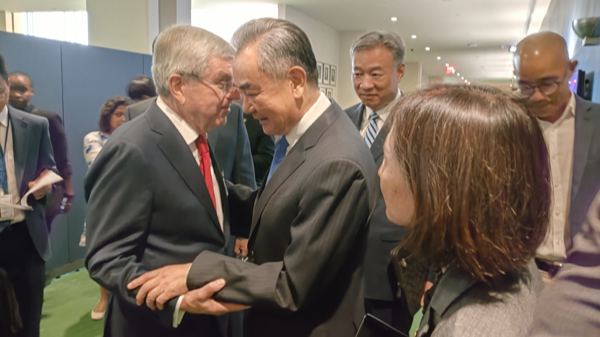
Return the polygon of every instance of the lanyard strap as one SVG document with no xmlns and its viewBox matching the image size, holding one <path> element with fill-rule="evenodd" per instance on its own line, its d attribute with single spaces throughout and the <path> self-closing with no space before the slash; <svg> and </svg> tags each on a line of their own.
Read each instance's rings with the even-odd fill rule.
<svg viewBox="0 0 600 337">
<path fill-rule="evenodd" d="M 5 158 L 6 158 L 5 154 L 7 145 L 8 134 L 10 131 L 10 120 L 7 115 L 7 124 L 5 136 L 4 145 L 0 150 L 0 160 L 2 160 L 3 164 L 3 169 L 0 175 L 0 189 L 1 187 L 3 191 L 3 195 L 8 193 L 7 178 L 7 167 Z"/>
</svg>

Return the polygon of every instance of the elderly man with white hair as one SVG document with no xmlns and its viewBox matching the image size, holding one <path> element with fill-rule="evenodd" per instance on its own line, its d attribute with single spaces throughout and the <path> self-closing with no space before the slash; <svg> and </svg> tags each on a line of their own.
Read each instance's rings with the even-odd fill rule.
<svg viewBox="0 0 600 337">
<path fill-rule="evenodd" d="M 160 299 L 174 297 L 158 284 L 148 284 L 154 288 L 147 296 L 147 302 L 136 301 L 136 293 L 144 289 L 128 289 L 127 284 L 140 275 L 160 268 L 167 278 L 162 281 L 186 294 L 188 285 L 168 280 L 182 279 L 173 266 L 192 262 L 204 250 L 224 255 L 230 235 L 227 194 L 221 172 L 206 139 L 206 134 L 215 127 L 225 125 L 232 100 L 239 98 L 239 93 L 233 85 L 232 62 L 236 52 L 230 44 L 208 31 L 189 26 L 175 26 L 162 31 L 156 42 L 152 70 L 159 96 L 144 115 L 121 127 L 113 134 L 95 161 L 86 178 L 85 193 L 88 204 L 87 220 L 89 247 L 86 264 L 92 278 L 114 295 L 108 306 L 104 336 L 207 336 L 224 337 L 227 332 L 227 315 L 219 317 L 198 314 L 206 312 L 217 314 L 244 309 L 240 305 L 220 303 L 209 298 L 224 286 L 224 280 L 217 280 L 193 295 L 193 304 L 189 295 L 175 297 L 167 302 Z M 160 310 L 155 310 L 154 300 L 158 300 Z"/>
</svg>

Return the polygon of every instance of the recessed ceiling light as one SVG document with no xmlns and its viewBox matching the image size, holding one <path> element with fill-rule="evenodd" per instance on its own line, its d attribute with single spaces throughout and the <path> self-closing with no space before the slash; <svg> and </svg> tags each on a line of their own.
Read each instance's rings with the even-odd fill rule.
<svg viewBox="0 0 600 337">
<path fill-rule="evenodd" d="M 512 45 L 514 46 L 510 46 L 509 48 L 509 52 L 511 53 L 515 53 L 517 48 L 515 47 L 517 46 Z"/>
<path fill-rule="evenodd" d="M 460 76 L 460 73 L 457 73 L 457 76 Z"/>
<path fill-rule="evenodd" d="M 391 17 L 391 21 L 394 22 L 398 21 L 397 20 L 397 17 Z"/>
<path fill-rule="evenodd" d="M 437 60 L 441 60 L 441 56 L 437 56 Z"/>
<path fill-rule="evenodd" d="M 450 66 L 449 65 L 449 63 L 446 63 L 446 67 Z"/>
<path fill-rule="evenodd" d="M 428 51 L 430 50 L 430 47 L 425 47 L 425 50 Z"/>
<path fill-rule="evenodd" d="M 465 83 L 468 83 L 468 80 L 465 80 Z"/>
<path fill-rule="evenodd" d="M 412 40 L 413 39 L 416 39 L 418 37 L 415 35 L 411 35 Z"/>
</svg>

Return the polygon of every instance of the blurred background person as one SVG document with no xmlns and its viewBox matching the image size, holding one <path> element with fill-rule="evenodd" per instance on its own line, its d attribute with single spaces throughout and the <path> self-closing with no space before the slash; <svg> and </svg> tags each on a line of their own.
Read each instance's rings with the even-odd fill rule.
<svg viewBox="0 0 600 337">
<path fill-rule="evenodd" d="M 568 82 L 576 69 L 578 61 L 569 59 L 567 45 L 563 37 L 553 32 L 543 32 L 530 35 L 519 42 L 514 58 L 514 67 L 517 78 L 517 94 L 526 99 L 526 104 L 529 110 L 538 120 L 543 130 L 550 157 L 551 179 L 553 187 L 550 228 L 545 239 L 537 251 L 535 261 L 546 284 L 550 285 L 553 278 L 561 268 L 572 245 L 572 237 L 578 233 L 585 218 L 588 208 L 600 184 L 600 142 L 597 137 L 600 133 L 600 105 L 586 101 L 571 92 Z"/>
<path fill-rule="evenodd" d="M 127 87 L 127 93 L 129 97 L 135 102 L 146 100 L 157 96 L 155 85 L 151 77 L 142 75 L 131 80 Z"/>
<path fill-rule="evenodd" d="M 384 146 L 384 162 L 379 171 L 382 192 L 387 206 L 387 216 L 396 225 L 411 227 L 411 232 L 402 245 L 416 256 L 423 257 L 442 270 L 432 288 L 426 293 L 424 314 L 417 336 L 525 336 L 530 326 L 537 298 L 544 285 L 533 259 L 536 250 L 546 235 L 550 204 L 550 170 L 543 134 L 535 118 L 509 96 L 496 89 L 476 86 L 448 86 L 438 85 L 403 98 L 393 109 L 391 130 Z"/>
<path fill-rule="evenodd" d="M 128 106 L 134 103 L 133 100 L 127 97 L 121 97 L 117 96 L 109 99 L 104 103 L 100 110 L 99 125 L 100 130 L 88 133 L 84 138 L 83 147 L 84 158 L 89 168 L 92 164 L 112 133 L 125 122 L 125 111 Z M 100 300 L 90 313 L 93 320 L 100 320 L 104 317 L 107 305 L 107 290 L 100 286 Z M 86 226 L 84 223 L 84 231 L 80 240 L 80 246 L 86 246 Z"/>
<path fill-rule="evenodd" d="M 63 178 L 63 182 L 54 185 L 54 191 L 47 200 L 46 209 L 46 222 L 49 232 L 51 229 L 51 225 L 55 217 L 60 213 L 68 213 L 70 209 L 74 196 L 74 190 L 71 182 L 72 168 L 68 158 L 67 140 L 66 139 L 62 118 L 54 112 L 38 109 L 31 103 L 31 99 L 34 95 L 34 89 L 33 82 L 29 76 L 22 72 L 14 72 L 9 74 L 8 81 L 10 88 L 9 104 L 15 108 L 47 119 L 49 123 L 50 140 L 54 151 L 54 158 L 59 174 Z"/>
</svg>

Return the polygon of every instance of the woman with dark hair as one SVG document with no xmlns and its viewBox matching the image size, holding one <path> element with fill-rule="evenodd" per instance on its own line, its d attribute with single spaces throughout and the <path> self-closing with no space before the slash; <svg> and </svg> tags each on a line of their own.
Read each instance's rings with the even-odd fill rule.
<svg viewBox="0 0 600 337">
<path fill-rule="evenodd" d="M 384 146 L 384 162 L 379 171 L 382 192 L 387 206 L 387 216 L 394 224 L 411 227 L 411 232 L 401 246 L 411 252 L 413 258 L 425 259 L 442 272 L 426 295 L 423 319 L 417 336 L 452 336 L 525 336 L 531 323 L 536 300 L 544 285 L 533 259 L 536 250 L 546 235 L 551 195 L 548 155 L 542 132 L 537 122 L 522 105 L 500 91 L 486 87 L 438 85 L 408 96 L 394 107 L 391 119 L 391 130 Z"/>
<path fill-rule="evenodd" d="M 125 122 L 125 112 L 127 107 L 135 102 L 129 98 L 116 96 L 109 99 L 103 104 L 100 110 L 99 125 L 99 131 L 91 132 L 84 137 L 84 157 L 89 169 L 102 148 L 106 143 L 110 135 L 121 125 Z M 104 317 L 107 304 L 107 290 L 100 286 L 101 298 L 91 313 L 92 320 L 100 320 Z M 85 246 L 86 238 L 84 223 L 84 230 L 80 240 L 80 246 Z"/>
</svg>

